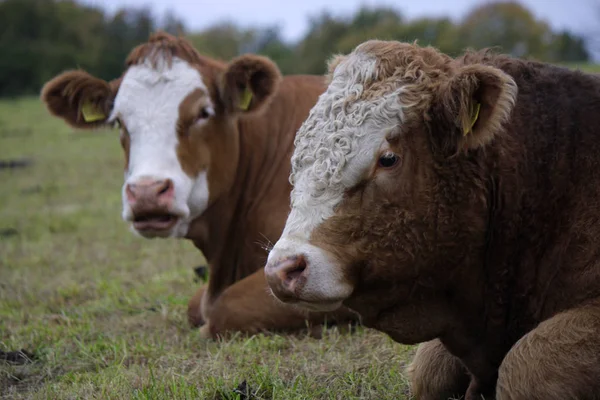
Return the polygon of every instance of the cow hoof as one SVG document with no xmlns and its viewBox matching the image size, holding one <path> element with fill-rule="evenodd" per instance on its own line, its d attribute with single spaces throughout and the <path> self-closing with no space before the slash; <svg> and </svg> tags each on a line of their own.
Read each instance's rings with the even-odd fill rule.
<svg viewBox="0 0 600 400">
<path fill-rule="evenodd" d="M 212 339 L 212 335 L 210 331 L 210 328 L 209 323 L 205 323 L 205 324 L 201 326 L 199 330 L 200 336 L 203 339 Z"/>
<path fill-rule="evenodd" d="M 201 310 L 199 304 L 193 301 L 192 300 L 188 306 L 187 314 L 188 320 L 189 325 L 193 328 L 197 328 L 202 326 L 206 323 L 202 315 Z"/>
<path fill-rule="evenodd" d="M 193 328 L 199 327 L 205 324 L 205 320 L 203 316 L 202 309 L 202 302 L 205 292 L 207 286 L 203 285 L 202 287 L 198 289 L 194 295 L 188 303 L 187 313 L 188 321 L 189 325 Z"/>
<path fill-rule="evenodd" d="M 188 314 L 188 321 L 189 325 L 193 328 L 197 328 L 201 327 L 205 325 L 205 321 L 203 320 L 201 316 L 198 315 Z"/>
<path fill-rule="evenodd" d="M 188 321 L 189 325 L 193 328 L 197 328 L 202 326 L 206 323 L 203 317 L 199 305 L 194 303 L 195 302 L 190 302 L 187 312 Z"/>
</svg>

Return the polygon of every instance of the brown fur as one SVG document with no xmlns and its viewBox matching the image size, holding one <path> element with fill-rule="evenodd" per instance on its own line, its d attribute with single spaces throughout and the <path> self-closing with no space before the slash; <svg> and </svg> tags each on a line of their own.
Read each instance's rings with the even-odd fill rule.
<svg viewBox="0 0 600 400">
<path fill-rule="evenodd" d="M 255 55 L 243 55 L 226 64 L 200 55 L 186 40 L 160 32 L 151 36 L 148 42 L 134 48 L 125 62 L 128 67 L 148 60 L 155 67 L 165 59 L 169 65 L 175 56 L 183 59 L 199 70 L 208 89 L 194 91 L 180 104 L 177 132 L 179 138 L 178 157 L 184 171 L 194 177 L 207 168 L 210 191 L 209 207 L 205 213 L 192 222 L 187 236 L 204 254 L 209 264 L 209 282 L 194 295 L 187 306 L 190 325 L 197 326 L 207 323 L 202 332 L 212 337 L 231 331 L 255 332 L 266 330 L 296 330 L 306 327 L 307 321 L 318 326 L 326 321 L 350 322 L 358 317 L 344 308 L 334 313 L 309 313 L 278 303 L 268 291 L 262 267 L 266 258 L 266 246 L 279 239 L 289 208 L 289 164 L 295 133 L 324 88 L 322 77 L 302 76 L 282 77 L 276 65 L 267 58 Z M 105 125 L 106 120 L 85 124 L 80 113 L 81 102 L 87 98 L 100 106 L 108 117 L 121 79 L 108 83 L 81 71 L 64 72 L 46 84 L 40 95 L 51 112 L 77 128 L 93 128 Z M 200 127 L 194 125 L 208 99 L 215 105 L 215 117 Z M 247 87 L 252 91 L 252 100 L 247 110 L 240 110 L 240 95 Z M 121 125 L 121 141 L 128 167 L 129 139 L 126 126 Z"/>
<path fill-rule="evenodd" d="M 149 60 L 156 69 L 158 62 L 164 59 L 164 55 L 167 55 L 166 62 L 170 66 L 174 57 L 179 58 L 193 65 L 200 66 L 207 66 L 218 69 L 224 65 L 220 62 L 203 56 L 198 53 L 188 41 L 180 37 L 179 38 L 164 32 L 160 31 L 150 35 L 149 40 L 145 43 L 139 45 L 132 50 L 128 56 L 125 63 L 128 66 L 137 65 Z"/>
<path fill-rule="evenodd" d="M 468 399 L 600 399 L 600 221 L 600 79 L 596 76 L 536 62 L 519 60 L 486 52 L 472 52 L 453 60 L 430 49 L 406 44 L 372 41 L 358 47 L 378 58 L 379 80 L 365 83 L 369 90 L 363 100 L 405 84 L 411 108 L 401 134 L 390 138 L 390 146 L 402 161 L 390 170 L 374 170 L 360 185 L 349 190 L 333 216 L 321 224 L 311 237 L 312 244 L 330 252 L 344 268 L 341 272 L 356 288 L 344 304 L 360 313 L 366 325 L 386 332 L 399 343 L 423 343 L 409 370 L 414 389 L 420 399 L 440 399 L 458 389 Z M 465 120 L 471 121 L 471 102 L 482 102 L 481 113 L 472 131 L 464 135 Z M 464 382 L 461 366 L 469 373 L 469 382 Z"/>
<path fill-rule="evenodd" d="M 129 166 L 130 143 L 130 137 L 126 127 L 122 125 L 121 129 L 120 136 L 119 134 L 120 143 L 124 151 L 124 170 L 127 170 Z"/>
<path fill-rule="evenodd" d="M 228 122 L 213 118 L 207 122 L 207 126 L 200 128 L 195 128 L 192 126 L 202 111 L 209 103 L 209 95 L 198 89 L 188 95 L 182 102 L 179 107 L 179 119 L 177 125 L 177 131 L 179 142 L 177 149 L 177 155 L 183 170 L 189 176 L 194 177 L 198 175 L 200 171 L 206 170 L 210 164 L 210 157 L 211 153 L 222 154 L 227 150 L 217 145 L 222 141 L 218 134 L 208 135 L 199 134 L 204 131 L 211 131 L 220 132 L 224 128 L 218 125 Z M 219 182 L 219 179 L 208 179 L 213 184 Z"/>
</svg>

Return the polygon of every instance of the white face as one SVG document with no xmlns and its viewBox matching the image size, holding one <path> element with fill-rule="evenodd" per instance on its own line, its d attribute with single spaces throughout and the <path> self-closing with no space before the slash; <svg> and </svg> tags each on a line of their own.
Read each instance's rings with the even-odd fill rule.
<svg viewBox="0 0 600 400">
<path fill-rule="evenodd" d="M 179 104 L 193 91 L 197 89 L 207 90 L 199 71 L 183 60 L 174 58 L 170 69 L 165 62 L 159 62 L 155 69 L 148 62 L 130 67 L 123 78 L 114 103 L 111 119 L 120 118 L 127 130 L 130 142 L 129 159 L 123 187 L 123 219 L 131 223 L 134 231 L 146 237 L 181 237 L 186 234 L 191 220 L 202 213 L 206 209 L 209 197 L 207 171 L 202 171 L 198 176 L 190 177 L 183 170 L 177 155 L 178 138 L 176 127 L 179 116 Z"/>
<path fill-rule="evenodd" d="M 334 257 L 323 250 L 309 243 L 313 231 L 322 223 L 334 214 L 334 209 L 341 202 L 346 191 L 357 184 L 373 166 L 381 152 L 386 150 L 386 134 L 399 128 L 402 117 L 402 106 L 400 102 L 401 88 L 378 98 L 348 102 L 349 98 L 360 97 L 363 92 L 363 82 L 370 78 L 376 78 L 376 60 L 364 54 L 354 53 L 336 67 L 327 91 L 322 95 L 297 133 L 290 180 L 294 186 L 291 195 L 291 210 L 282 235 L 269 254 L 268 262 L 272 263 L 292 256 L 303 255 L 307 265 L 306 282 L 299 297 L 306 308 L 315 308 L 315 301 L 320 309 L 336 309 L 353 290 L 343 277 Z"/>
</svg>

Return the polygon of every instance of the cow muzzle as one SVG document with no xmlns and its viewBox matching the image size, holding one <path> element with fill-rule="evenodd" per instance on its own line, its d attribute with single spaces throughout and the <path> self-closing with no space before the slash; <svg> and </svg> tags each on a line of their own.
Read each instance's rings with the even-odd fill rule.
<svg viewBox="0 0 600 400">
<path fill-rule="evenodd" d="M 311 265 L 310 258 L 301 254 L 270 260 L 265 267 L 265 277 L 274 296 L 284 303 L 288 303 L 312 311 L 332 311 L 340 307 L 343 301 L 349 293 L 346 286 L 330 279 L 326 272 L 324 277 L 321 264 L 315 269 L 316 265 Z"/>
<path fill-rule="evenodd" d="M 141 180 L 126 184 L 125 191 L 127 202 L 131 209 L 133 228 L 143 235 L 160 236 L 160 233 L 169 232 L 176 224 L 181 217 L 171 211 L 174 200 L 175 191 L 172 179 L 139 179 Z"/>
</svg>

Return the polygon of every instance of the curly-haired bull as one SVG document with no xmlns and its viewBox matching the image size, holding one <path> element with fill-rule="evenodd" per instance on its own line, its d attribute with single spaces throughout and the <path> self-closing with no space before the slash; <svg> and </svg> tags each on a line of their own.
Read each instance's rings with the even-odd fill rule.
<svg viewBox="0 0 600 400">
<path fill-rule="evenodd" d="M 360 314 L 365 325 L 385 332 L 400 343 L 421 343 L 409 369 L 413 392 L 418 399 L 445 399 L 455 394 L 470 400 L 486 398 L 530 400 L 600 399 L 600 140 L 600 77 L 542 63 L 483 52 L 468 52 L 455 60 L 432 48 L 397 42 L 367 41 L 346 56 L 336 56 L 330 64 L 329 85 L 298 132 L 292 162 L 291 211 L 282 234 L 269 255 L 265 271 L 271 289 L 280 300 L 314 311 L 336 310 L 342 303 Z"/>
</svg>

